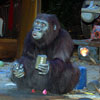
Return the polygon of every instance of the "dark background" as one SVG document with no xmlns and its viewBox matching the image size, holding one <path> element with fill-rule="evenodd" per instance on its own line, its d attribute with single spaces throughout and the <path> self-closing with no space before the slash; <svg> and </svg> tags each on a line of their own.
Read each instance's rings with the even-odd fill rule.
<svg viewBox="0 0 100 100">
<path fill-rule="evenodd" d="M 42 12 L 45 13 L 56 14 L 60 22 L 62 27 L 65 29 L 67 29 L 71 35 L 73 39 L 80 39 L 84 37 L 81 30 L 81 9 L 82 5 L 85 0 L 42 0 Z"/>
<path fill-rule="evenodd" d="M 42 11 L 41 12 L 43 13 L 56 14 L 60 22 L 62 27 L 68 31 L 71 35 L 73 39 L 80 39 L 84 38 L 84 36 L 82 32 L 81 25 L 81 9 L 82 5 L 85 0 L 41 0 L 42 4 L 41 5 L 42 9 L 41 9 Z M 14 25 L 13 32 L 11 32 L 7 29 L 8 13 L 7 14 L 10 4 L 10 0 L 0 0 L 0 16 L 5 18 L 2 19 L 5 19 L 5 26 L 6 26 L 4 30 L 6 30 L 2 33 L 4 33 L 4 37 L 11 37 L 16 38 L 19 37 L 15 34 L 19 33 L 19 32 L 15 30 L 19 30 L 16 27 L 16 25 Z M 14 19 L 15 17 L 14 23 L 17 23 L 18 16 L 16 14 L 20 13 L 19 12 L 19 11 L 15 9 L 15 10 L 13 11 L 17 13 L 14 13 Z M 19 1 L 22 1 L 20 0 L 13 0 L 14 4 L 15 3 Z M 8 5 L 8 7 L 2 6 L 4 5 Z"/>
</svg>

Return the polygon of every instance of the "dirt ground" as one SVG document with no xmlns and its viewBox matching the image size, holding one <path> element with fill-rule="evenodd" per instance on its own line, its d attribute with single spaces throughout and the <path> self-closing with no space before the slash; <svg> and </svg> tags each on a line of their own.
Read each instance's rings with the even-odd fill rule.
<svg viewBox="0 0 100 100">
<path fill-rule="evenodd" d="M 75 63 L 77 66 L 82 66 L 86 67 L 87 71 L 87 84 L 93 80 L 98 80 L 100 77 L 100 72 L 99 74 L 100 68 L 100 64 L 96 63 L 96 65 L 93 61 L 89 60 L 91 61 L 83 60 L 79 59 L 78 54 L 75 52 L 72 57 L 71 60 L 71 62 Z"/>
</svg>

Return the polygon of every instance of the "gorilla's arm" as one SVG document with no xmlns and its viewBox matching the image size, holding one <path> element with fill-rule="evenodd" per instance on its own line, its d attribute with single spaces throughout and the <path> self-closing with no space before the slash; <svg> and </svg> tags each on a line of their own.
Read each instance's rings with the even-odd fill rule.
<svg viewBox="0 0 100 100">
<path fill-rule="evenodd" d="M 12 79 L 17 81 L 18 80 L 20 79 L 17 79 L 18 77 L 14 77 L 17 75 L 21 76 L 20 75 L 20 71 L 19 73 L 16 73 L 17 71 L 15 65 L 16 67 L 15 63 L 17 63 L 17 67 L 19 67 L 17 69 L 20 70 L 20 66 L 23 65 L 22 68 L 23 66 L 23 70 L 25 74 L 24 76 L 28 75 L 30 72 L 27 71 L 31 71 L 34 70 L 34 66 L 30 65 L 36 62 L 35 61 L 34 57 L 35 53 L 36 53 L 34 48 L 35 48 L 33 43 L 32 45 L 31 35 L 32 31 L 30 31 L 27 35 L 24 41 L 24 46 L 22 54 L 23 55 L 19 58 L 21 59 L 16 59 L 13 63 L 13 69 L 11 70 L 16 70 L 15 71 L 15 75 L 14 76 L 14 71 L 13 72 L 13 78 Z M 33 70 L 29 70 L 28 68 L 30 68 L 31 69 L 32 66 L 32 69 Z M 18 78 L 22 78 L 23 80 L 23 77 L 20 77 Z"/>
<path fill-rule="evenodd" d="M 59 41 L 55 41 L 55 44 L 53 45 L 55 45 L 52 51 L 54 52 L 52 56 L 53 56 L 51 60 L 49 61 L 50 63 L 50 67 L 51 69 L 53 65 L 54 70 L 51 70 L 58 73 L 59 73 L 65 70 L 63 69 L 66 69 L 68 61 L 69 63 L 70 61 L 70 59 L 73 48 L 73 43 L 71 38 L 69 34 L 70 33 L 65 32 L 67 31 L 62 30 L 61 33 L 60 35 L 59 33 L 59 36 L 57 40 Z"/>
<path fill-rule="evenodd" d="M 69 62 L 65 63 L 65 62 L 58 58 L 51 60 L 50 63 L 49 78 L 49 84 L 52 86 L 49 88 L 52 88 L 51 92 L 59 91 L 59 93 L 64 93 L 66 90 L 68 92 L 72 90 L 76 85 L 79 79 L 79 77 L 80 73 L 78 68 L 74 65 L 73 66 L 71 62 Z"/>
<path fill-rule="evenodd" d="M 21 56 L 21 58 L 16 60 L 16 62 L 18 62 L 18 64 L 19 66 L 18 67 L 20 67 L 21 64 L 23 64 L 23 69 L 24 69 L 24 76 L 23 77 L 16 77 L 13 71 L 12 71 L 12 76 L 11 76 L 11 79 L 13 82 L 17 83 L 17 86 L 20 88 L 21 87 L 21 88 L 24 87 L 24 88 L 26 87 L 29 86 L 27 85 L 27 82 L 24 81 L 27 79 L 27 77 L 31 77 L 30 74 L 34 74 L 34 69 L 35 69 L 33 65 L 34 65 L 35 61 L 29 58 L 24 56 Z M 15 68 L 15 66 L 13 68 Z M 19 74 L 21 74 L 19 73 Z M 13 63 L 14 63 L 14 62 Z M 19 76 L 20 76 L 20 75 Z"/>
<path fill-rule="evenodd" d="M 79 76 L 79 69 L 77 67 L 73 66 L 71 62 L 70 63 L 70 58 L 73 47 L 72 39 L 70 38 L 69 34 L 64 34 L 62 35 L 64 36 L 60 35 L 60 38 L 58 42 L 56 42 L 56 45 L 54 49 L 55 52 L 53 56 L 53 57 L 54 58 L 49 61 L 50 65 L 49 73 L 50 83 L 54 83 L 52 84 L 52 88 L 56 88 L 53 90 L 59 89 L 56 91 L 59 91 L 61 93 L 65 91 L 67 88 L 67 91 L 69 91 L 73 89 L 77 83 Z M 69 86 L 69 90 L 68 88 Z"/>
</svg>

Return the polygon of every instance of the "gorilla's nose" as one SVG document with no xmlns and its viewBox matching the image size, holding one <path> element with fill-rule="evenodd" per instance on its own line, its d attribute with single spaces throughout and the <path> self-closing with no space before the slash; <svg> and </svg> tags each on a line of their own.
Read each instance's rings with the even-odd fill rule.
<svg viewBox="0 0 100 100">
<path fill-rule="evenodd" d="M 38 27 L 34 28 L 34 31 L 40 31 L 42 30 Z"/>
</svg>

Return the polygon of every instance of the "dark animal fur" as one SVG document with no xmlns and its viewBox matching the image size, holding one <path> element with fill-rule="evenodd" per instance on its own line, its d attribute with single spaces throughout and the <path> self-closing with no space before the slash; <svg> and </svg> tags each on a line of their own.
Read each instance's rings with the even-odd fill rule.
<svg viewBox="0 0 100 100">
<path fill-rule="evenodd" d="M 37 16 L 38 19 L 42 19 L 48 21 L 49 25 L 49 29 L 43 37 L 42 39 L 38 40 L 34 40 L 32 37 L 32 30 L 28 33 L 24 43 L 24 48 L 23 53 L 20 59 L 17 60 L 19 63 L 24 65 L 25 75 L 25 77 L 18 79 L 17 78 L 13 76 L 13 80 L 17 83 L 19 89 L 20 88 L 26 88 L 38 90 L 43 91 L 41 90 L 46 89 L 52 93 L 60 93 L 58 94 L 66 93 L 70 91 L 74 88 L 78 81 L 79 77 L 79 72 L 78 68 L 73 66 L 70 62 L 70 57 L 73 49 L 73 45 L 72 40 L 68 32 L 60 27 L 59 21 L 58 20 L 55 15 L 45 14 L 41 14 Z M 50 63 L 50 69 L 47 75 L 40 75 L 38 74 L 38 70 L 35 69 L 35 66 L 36 58 L 38 54 L 43 54 L 47 55 L 48 58 L 47 59 Z M 55 24 L 57 26 L 57 30 L 53 30 Z"/>
</svg>

